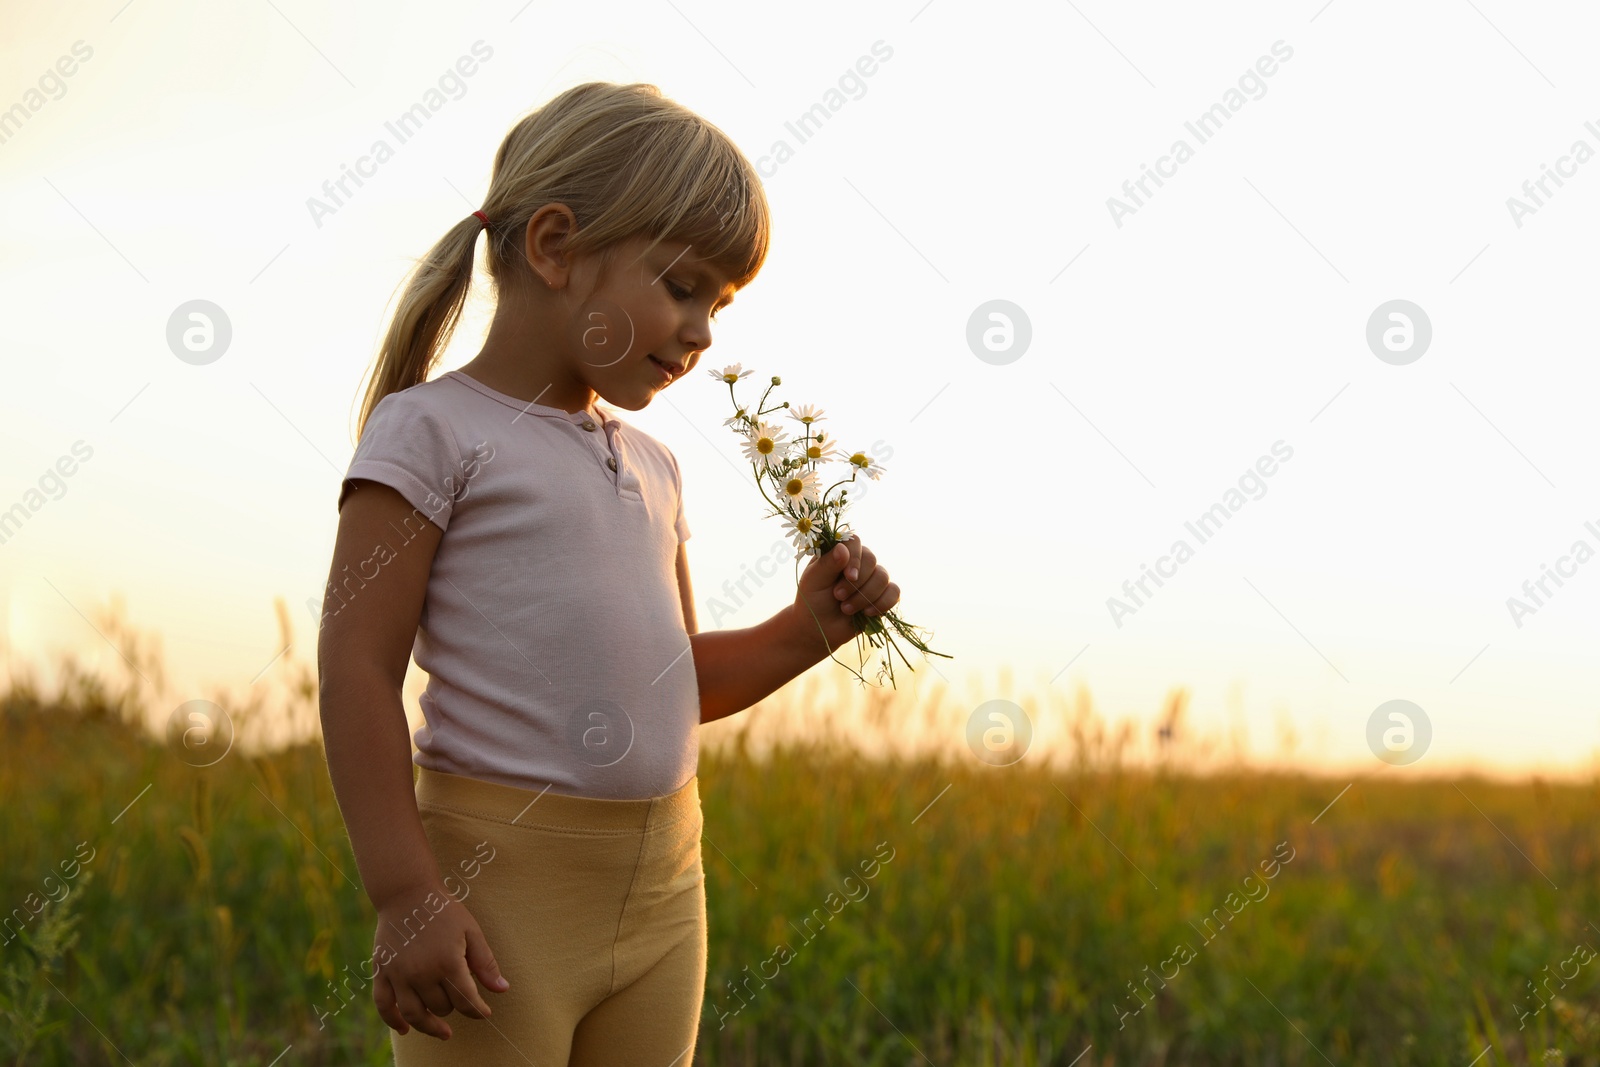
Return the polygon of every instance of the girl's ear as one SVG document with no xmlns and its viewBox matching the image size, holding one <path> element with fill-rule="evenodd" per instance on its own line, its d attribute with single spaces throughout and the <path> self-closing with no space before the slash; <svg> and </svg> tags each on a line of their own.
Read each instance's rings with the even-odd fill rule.
<svg viewBox="0 0 1600 1067">
<path fill-rule="evenodd" d="M 571 267 L 565 248 L 567 242 L 577 229 L 575 215 L 566 204 L 552 203 L 543 206 L 530 217 L 525 233 L 524 254 L 529 265 L 548 287 L 558 289 L 565 286 Z"/>
</svg>

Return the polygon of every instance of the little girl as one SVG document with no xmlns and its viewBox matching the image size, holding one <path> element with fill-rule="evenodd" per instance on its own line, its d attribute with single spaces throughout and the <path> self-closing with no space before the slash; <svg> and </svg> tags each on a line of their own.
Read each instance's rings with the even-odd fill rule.
<svg viewBox="0 0 1600 1067">
<path fill-rule="evenodd" d="M 722 131 L 646 84 L 589 83 L 568 90 L 516 123 L 498 150 L 486 203 L 446 233 L 411 276 L 385 338 L 361 414 L 359 441 L 339 494 L 340 520 L 319 639 L 320 709 L 330 774 L 376 920 L 372 997 L 391 1034 L 396 1064 L 681 1065 L 692 1063 L 705 982 L 707 953 L 696 726 L 749 707 L 856 637 L 855 611 L 888 612 L 900 591 L 856 537 L 807 564 L 792 604 L 749 628 L 698 633 L 683 542 L 688 538 L 679 465 L 667 446 L 619 418 L 610 405 L 635 412 L 695 367 L 712 342 L 711 321 L 758 272 L 768 251 L 769 211 L 754 168 Z M 498 306 L 482 352 L 460 369 L 427 378 L 455 325 L 470 284 L 479 229 L 485 229 Z M 428 676 L 413 760 L 400 691 L 411 654 Z"/>
</svg>

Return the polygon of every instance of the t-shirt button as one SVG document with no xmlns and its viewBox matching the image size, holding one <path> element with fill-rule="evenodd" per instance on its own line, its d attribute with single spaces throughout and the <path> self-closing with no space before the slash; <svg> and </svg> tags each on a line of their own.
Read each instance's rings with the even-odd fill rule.
<svg viewBox="0 0 1600 1067">
<path fill-rule="evenodd" d="M 614 457 L 609 457 L 607 460 L 608 467 L 613 471 L 617 471 L 617 463 Z"/>
<path fill-rule="evenodd" d="M 587 420 L 582 423 L 582 428 L 587 431 L 594 431 L 596 428 L 596 424 L 592 421 Z"/>
</svg>

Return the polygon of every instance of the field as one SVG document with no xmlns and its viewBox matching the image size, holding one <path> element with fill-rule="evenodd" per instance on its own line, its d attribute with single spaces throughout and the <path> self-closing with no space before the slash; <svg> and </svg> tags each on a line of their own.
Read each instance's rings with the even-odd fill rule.
<svg viewBox="0 0 1600 1067">
<path fill-rule="evenodd" d="M 1064 727 L 1075 741 L 1069 761 L 990 767 L 970 758 L 867 760 L 842 744 L 760 745 L 730 728 L 702 756 L 711 963 L 697 1064 L 1177 1065 L 1600 1064 L 1596 822 L 1600 785 L 1419 780 L 1386 771 L 1355 780 L 1185 769 L 1181 753 L 1157 768 L 1129 768 L 1092 710 L 1080 705 Z M 0 943 L 0 1062 L 26 1064 L 344 1065 L 388 1063 L 387 1033 L 363 984 L 340 1001 L 338 986 L 370 952 L 374 914 L 361 891 L 320 748 L 315 743 L 195 769 L 135 727 L 140 691 L 69 669 L 57 692 L 17 680 L 1 698 L 0 903 L 12 917 Z M 315 716 L 309 672 L 288 661 L 284 713 Z M 258 696 L 227 704 L 240 721 L 269 712 Z M 124 637 L 123 654 L 149 677 L 158 667 Z M 862 729 L 892 729 L 882 706 L 861 712 Z"/>
</svg>

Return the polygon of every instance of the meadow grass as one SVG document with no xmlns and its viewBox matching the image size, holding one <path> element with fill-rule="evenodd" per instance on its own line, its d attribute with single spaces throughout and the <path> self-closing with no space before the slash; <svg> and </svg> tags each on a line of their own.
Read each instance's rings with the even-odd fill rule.
<svg viewBox="0 0 1600 1067">
<path fill-rule="evenodd" d="M 817 704 L 815 692 L 797 686 L 738 722 L 709 727 L 700 765 L 711 957 L 697 1064 L 1159 1065 L 1164 1064 L 1600 1064 L 1599 969 L 1575 950 L 1600 944 L 1596 826 L 1600 784 L 1420 780 L 1386 772 L 1356 779 L 1122 763 L 1117 742 L 1084 708 L 1069 726 L 1069 759 L 994 767 L 950 756 L 867 757 L 860 737 L 759 743 L 761 725 Z M 141 727 L 141 693 L 67 667 L 53 693 L 16 677 L 1 698 L 0 905 L 12 919 L 0 932 L 0 1064 L 388 1064 L 388 1034 L 357 971 L 370 952 L 374 926 L 317 742 L 254 754 L 238 749 L 210 768 L 191 767 Z M 851 731 L 896 730 L 881 696 L 858 713 Z M 304 668 L 288 668 L 290 704 L 315 698 Z M 263 709 L 254 697 L 225 704 L 243 721 Z"/>
</svg>

